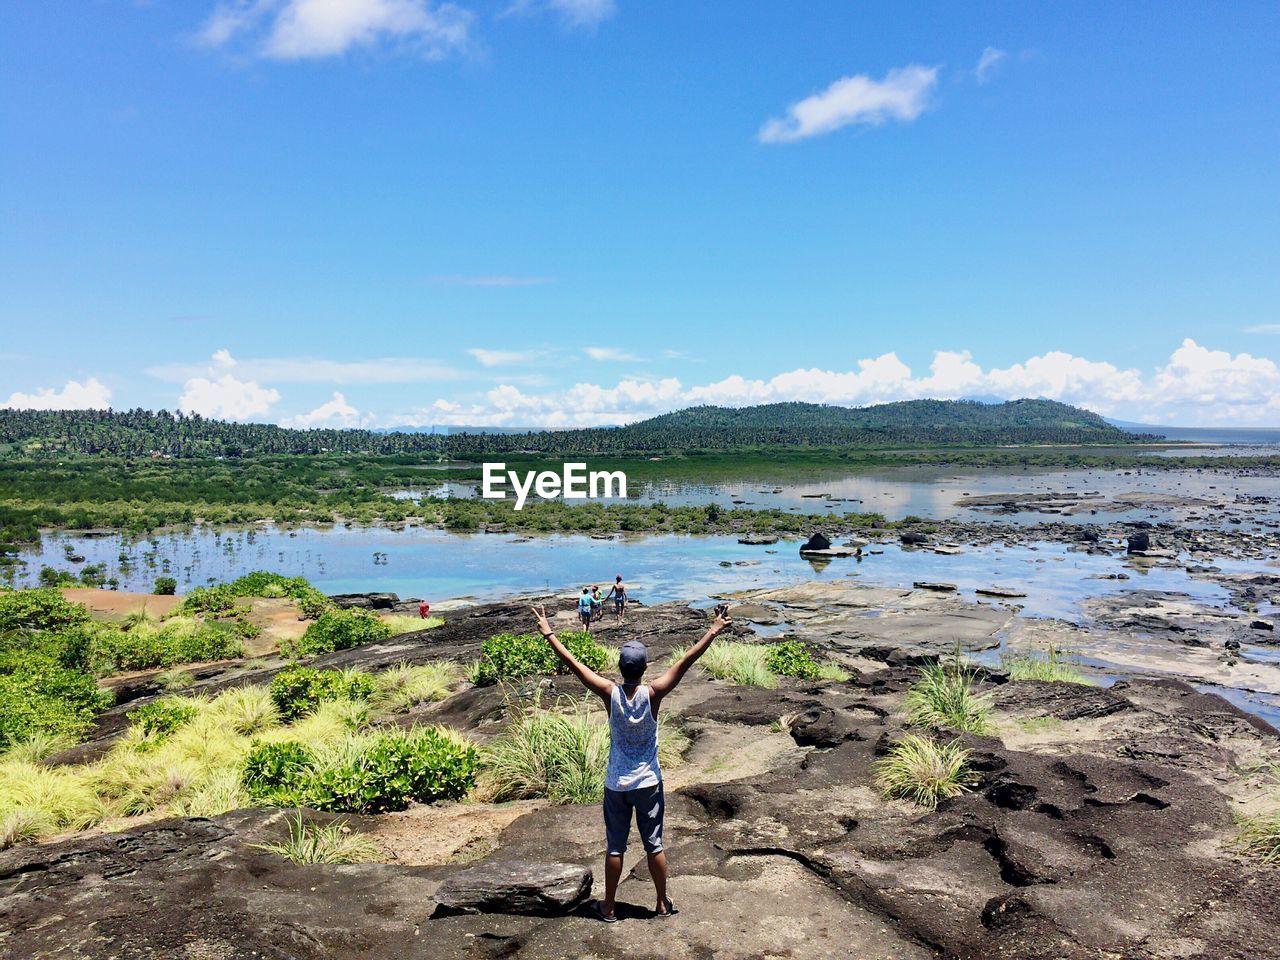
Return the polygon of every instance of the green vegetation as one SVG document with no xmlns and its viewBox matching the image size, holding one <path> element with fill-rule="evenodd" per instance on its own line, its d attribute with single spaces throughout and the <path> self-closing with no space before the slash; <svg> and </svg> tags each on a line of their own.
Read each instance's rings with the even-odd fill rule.
<svg viewBox="0 0 1280 960">
<path fill-rule="evenodd" d="M 814 659 L 811 649 L 804 642 L 795 640 L 786 640 L 771 645 L 765 663 L 766 669 L 779 676 L 789 676 L 806 680 L 832 680 L 843 682 L 850 678 L 849 673 L 836 665 L 820 663 Z"/>
<path fill-rule="evenodd" d="M 300 656 L 329 653 L 384 640 L 392 635 L 391 627 L 367 611 L 352 609 L 326 611 L 313 623 L 308 626 L 304 634 L 293 646 L 293 652 Z"/>
<path fill-rule="evenodd" d="M 1044 657 L 1029 653 L 1024 654 L 1009 652 L 1001 654 L 1001 665 L 1008 673 L 1011 680 L 1034 680 L 1050 682 L 1063 682 L 1087 685 L 1091 683 L 1056 645 L 1050 644 Z"/>
<path fill-rule="evenodd" d="M 513 704 L 506 730 L 482 749 L 479 796 L 494 803 L 520 799 L 546 798 L 557 804 L 592 803 L 602 800 L 610 737 L 605 715 L 586 700 L 580 700 L 566 710 L 545 709 L 536 701 L 524 710 Z M 665 769 L 680 763 L 690 741 L 659 715 L 659 762 Z"/>
<path fill-rule="evenodd" d="M 18 630 L 52 631 L 89 622 L 89 612 L 84 605 L 67 601 L 57 589 L 42 588 L 22 591 L 0 591 L 0 633 Z"/>
<path fill-rule="evenodd" d="M 355 734 L 325 748 L 313 750 L 298 742 L 264 743 L 254 748 L 246 758 L 242 780 L 252 800 L 276 806 L 304 806 L 325 811 L 375 813 L 405 809 L 412 802 L 429 803 L 444 799 L 461 799 L 474 785 L 477 756 L 475 748 L 458 736 L 431 726 L 407 731 L 395 729 L 386 732 Z"/>
<path fill-rule="evenodd" d="M 153 593 L 157 595 L 168 596 L 175 595 L 177 587 L 177 582 L 175 578 L 168 576 L 162 576 L 156 578 L 153 589 Z"/>
<path fill-rule="evenodd" d="M 876 785 L 886 796 L 906 799 L 933 810 L 941 800 L 960 795 L 976 780 L 976 776 L 966 765 L 969 752 L 955 743 L 940 744 L 929 738 L 912 734 L 893 744 L 886 756 L 875 762 Z"/>
<path fill-rule="evenodd" d="M 24 651 L 20 655 L 0 654 L 0 750 L 37 736 L 54 735 L 76 740 L 88 730 L 97 714 L 111 705 L 114 698 L 108 691 L 101 690 L 93 677 L 80 670 L 64 667 L 55 660 L 32 651 Z"/>
<path fill-rule="evenodd" d="M 754 643 L 724 640 L 719 640 L 712 644 L 699 660 L 697 666 L 716 678 L 737 684 L 769 688 L 776 687 L 780 676 L 791 676 L 807 680 L 832 680 L 841 682 L 849 680 L 849 674 L 836 665 L 819 663 L 815 660 L 809 647 L 802 642 L 792 640 L 775 643 Z M 687 653 L 687 648 L 677 648 L 671 653 L 670 662 L 675 663 Z"/>
<path fill-rule="evenodd" d="M 195 703 L 175 698 L 152 701 L 145 704 L 130 713 L 129 718 L 131 725 L 137 728 L 143 737 L 158 741 L 167 737 L 199 714 L 199 706 Z"/>
<path fill-rule="evenodd" d="M 548 642 L 537 634 L 507 634 L 492 636 L 482 644 L 481 656 L 471 673 L 472 682 L 480 686 L 538 675 L 553 675 L 561 669 L 561 664 Z M 580 662 L 594 671 L 602 671 L 617 663 L 617 653 L 596 642 L 592 636 L 584 632 L 568 631 L 556 635 Z"/>
<path fill-rule="evenodd" d="M 908 722 L 913 725 L 936 729 L 950 729 L 978 734 L 988 733 L 994 728 L 989 695 L 975 694 L 973 687 L 976 677 L 975 671 L 961 663 L 958 657 L 949 663 L 936 663 L 922 668 L 921 677 L 909 690 L 903 700 Z"/>
<path fill-rule="evenodd" d="M 273 853 L 298 864 L 351 864 L 369 862 L 381 855 L 378 846 L 368 838 L 353 832 L 340 820 L 325 824 L 304 821 L 300 811 L 289 822 L 289 838 L 282 842 L 251 845 Z"/>
<path fill-rule="evenodd" d="M 340 674 L 323 680 L 325 696 L 337 689 L 366 699 L 322 699 L 294 717 L 286 717 L 266 686 L 243 686 L 211 698 L 168 696 L 133 709 L 128 728 L 101 760 L 78 766 L 44 767 L 39 760 L 70 742 L 56 734 L 34 733 L 0 752 L 0 847 L 64 830 L 82 829 L 109 818 L 133 816 L 158 809 L 177 816 L 211 816 L 255 802 L 301 803 L 327 810 L 369 812 L 401 808 L 409 802 L 462 797 L 473 784 L 478 756 L 473 745 L 444 728 L 377 730 L 369 726 L 412 702 L 444 695 L 437 680 L 458 675 L 457 667 L 429 664 L 422 667 L 398 667 L 380 674 Z"/>
<path fill-rule="evenodd" d="M 374 696 L 377 686 L 372 675 L 358 671 L 322 670 L 295 665 L 284 670 L 274 677 L 270 685 L 270 696 L 281 718 L 286 721 L 292 721 L 315 711 L 322 702 L 343 700 L 367 701 Z"/>
<path fill-rule="evenodd" d="M 179 615 L 160 622 L 144 616 L 127 620 L 119 626 L 100 623 L 86 624 L 63 635 L 63 642 L 84 645 L 85 665 L 95 676 L 108 676 L 123 672 L 238 658 L 244 655 L 243 635 L 235 624 L 205 621 L 192 616 Z"/>
</svg>

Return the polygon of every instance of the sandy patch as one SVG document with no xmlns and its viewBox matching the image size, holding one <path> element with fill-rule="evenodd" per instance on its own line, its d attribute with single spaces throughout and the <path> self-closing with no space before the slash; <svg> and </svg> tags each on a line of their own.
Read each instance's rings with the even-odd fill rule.
<svg viewBox="0 0 1280 960">
<path fill-rule="evenodd" d="M 505 804 L 478 804 L 418 805 L 401 812 L 381 815 L 367 835 L 384 851 L 385 862 L 407 865 L 436 865 L 454 862 L 470 862 L 481 858 L 496 848 L 496 837 L 518 818 L 547 805 L 545 801 L 519 801 Z"/>
<path fill-rule="evenodd" d="M 66 600 L 86 605 L 96 619 L 116 621 L 143 610 L 158 618 L 169 616 L 184 599 L 180 596 L 164 596 L 152 594 L 114 591 L 89 588 L 66 588 L 61 591 Z"/>
</svg>

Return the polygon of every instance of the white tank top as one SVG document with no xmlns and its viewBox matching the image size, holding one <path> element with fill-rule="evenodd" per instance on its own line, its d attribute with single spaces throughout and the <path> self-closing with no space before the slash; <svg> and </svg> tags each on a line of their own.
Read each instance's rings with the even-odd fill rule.
<svg viewBox="0 0 1280 960">
<path fill-rule="evenodd" d="M 651 707 L 651 689 L 646 685 L 640 685 L 628 701 L 621 684 L 615 684 L 611 696 L 609 718 L 611 740 L 605 783 L 607 788 L 614 791 L 623 791 L 653 786 L 661 782 L 662 776 L 658 760 L 657 741 L 658 724 Z"/>
</svg>

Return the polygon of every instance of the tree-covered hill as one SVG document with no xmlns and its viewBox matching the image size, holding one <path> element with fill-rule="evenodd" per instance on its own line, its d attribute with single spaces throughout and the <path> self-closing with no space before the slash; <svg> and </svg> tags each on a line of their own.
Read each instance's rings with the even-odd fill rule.
<svg viewBox="0 0 1280 960">
<path fill-rule="evenodd" d="M 784 403 L 742 408 L 700 406 L 666 414 L 623 427 L 510 433 L 384 432 L 328 429 L 294 430 L 268 424 L 240 424 L 160 411 L 42 411 L 0 410 L 0 451 L 12 455 L 82 454 L 124 456 L 165 455 L 183 457 L 277 454 L 357 453 L 380 455 L 415 455 L 464 459 L 525 451 L 551 455 L 623 454 L 772 447 L 991 445 L 1016 444 L 1123 444 L 1155 438 L 1123 431 L 1093 413 L 1050 400 L 1017 400 L 993 405 L 970 401 L 915 400 L 858 408 L 801 403 Z"/>
</svg>

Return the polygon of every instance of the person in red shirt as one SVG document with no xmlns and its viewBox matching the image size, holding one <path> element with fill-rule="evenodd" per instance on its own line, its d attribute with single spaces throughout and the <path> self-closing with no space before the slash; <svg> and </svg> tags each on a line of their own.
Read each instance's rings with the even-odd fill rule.
<svg viewBox="0 0 1280 960">
<path fill-rule="evenodd" d="M 430 604 L 423 600 L 419 605 L 419 610 L 420 618 L 425 619 L 429 618 L 430 608 Z"/>
</svg>

